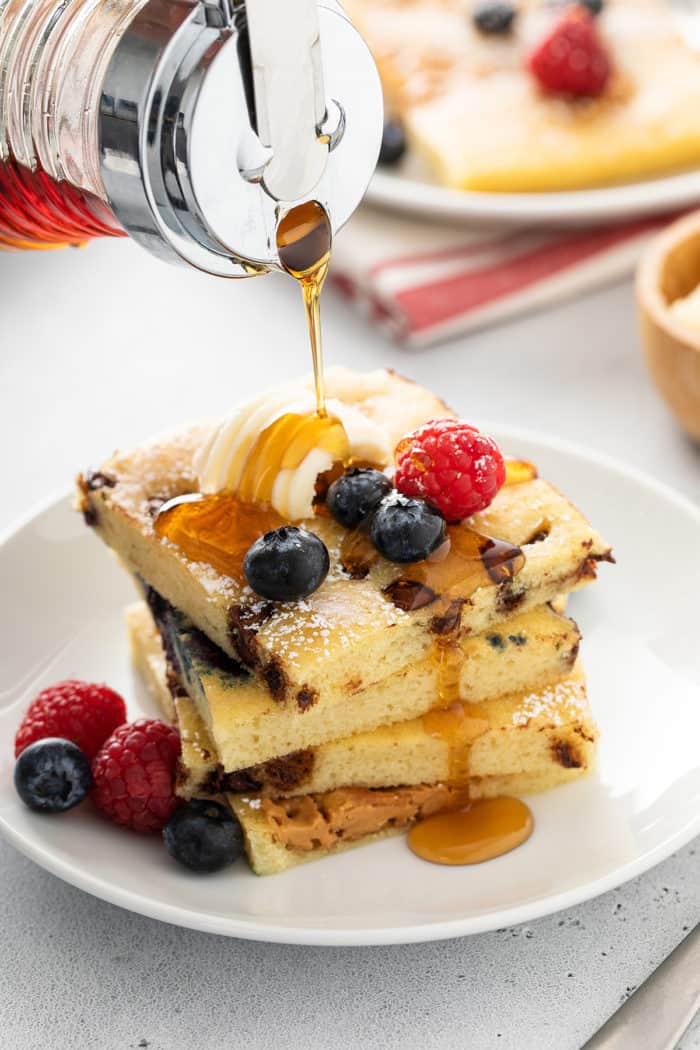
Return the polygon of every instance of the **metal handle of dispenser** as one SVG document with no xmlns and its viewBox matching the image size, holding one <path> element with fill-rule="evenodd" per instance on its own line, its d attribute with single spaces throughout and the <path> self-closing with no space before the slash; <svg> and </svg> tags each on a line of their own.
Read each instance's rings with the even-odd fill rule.
<svg viewBox="0 0 700 1050">
<path fill-rule="evenodd" d="M 260 143 L 271 150 L 271 156 L 265 166 L 262 181 L 268 193 L 277 200 L 293 201 L 309 195 L 320 179 L 328 161 L 328 142 L 319 138 L 319 130 L 325 121 L 326 109 L 317 0 L 246 0 L 245 5 L 249 35 L 257 130 Z"/>
</svg>

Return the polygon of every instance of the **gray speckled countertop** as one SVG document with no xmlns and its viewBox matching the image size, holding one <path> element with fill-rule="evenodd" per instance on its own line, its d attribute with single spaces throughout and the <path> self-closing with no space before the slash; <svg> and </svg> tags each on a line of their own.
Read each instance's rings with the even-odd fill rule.
<svg viewBox="0 0 700 1050">
<path fill-rule="evenodd" d="M 644 876 L 597 900 L 530 925 L 448 942 L 397 947 L 325 949 L 268 945 L 224 939 L 168 926 L 108 905 L 58 881 L 0 841 L 0 1044 L 4 1050 L 125 1050 L 138 1047 L 166 1050 L 363 1048 L 493 1050 L 576 1050 L 700 919 L 700 843 L 692 844 Z M 4 487 L 0 531 L 69 482 L 76 465 L 186 418 L 215 414 L 263 384 L 286 378 L 305 366 L 297 350 L 300 318 L 294 290 L 275 278 L 233 285 L 165 267 L 128 244 L 99 244 L 83 252 L 0 256 L 0 315 L 2 330 L 0 446 L 23 454 L 3 456 Z M 695 499 L 700 499 L 700 452 L 684 440 L 652 391 L 639 360 L 630 283 L 424 353 L 409 355 L 389 346 L 329 295 L 325 327 L 329 359 L 363 367 L 392 365 L 435 387 L 475 415 L 544 430 L 603 450 L 654 473 Z M 700 1049 L 700 1022 L 682 1041 L 682 1050 Z"/>
<path fill-rule="evenodd" d="M 0 1019 L 6 1050 L 89 1048 L 112 1050 L 149 1046 L 154 1050 L 254 1048 L 324 1050 L 361 1047 L 381 1050 L 575 1050 L 673 948 L 700 915 L 699 845 L 691 846 L 641 878 L 590 903 L 525 926 L 459 940 L 396 947 L 352 948 L 309 948 L 244 942 L 180 929 L 122 911 L 68 887 L 0 843 L 1 896 Z M 682 1050 L 700 1048 L 700 1023 L 683 1039 Z"/>
</svg>

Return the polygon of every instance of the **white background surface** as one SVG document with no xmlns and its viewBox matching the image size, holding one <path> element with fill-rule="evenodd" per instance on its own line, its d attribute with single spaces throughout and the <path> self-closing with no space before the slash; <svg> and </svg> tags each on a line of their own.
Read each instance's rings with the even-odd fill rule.
<svg viewBox="0 0 700 1050">
<path fill-rule="evenodd" d="M 8 1050 L 152 1047 L 156 1050 L 252 1048 L 468 1048 L 472 1050 L 575 1050 L 700 918 L 699 842 L 633 884 L 589 904 L 532 925 L 458 941 L 395 948 L 321 949 L 260 945 L 206 936 L 133 916 L 63 885 L 0 842 L 0 1032 Z M 103 243 L 80 252 L 0 256 L 0 442 L 3 478 L 0 530 L 4 531 L 49 495 L 66 489 L 76 469 L 177 422 L 220 412 L 266 383 L 277 382 L 307 368 L 305 336 L 296 290 L 281 277 L 232 284 L 164 266 L 128 243 Z M 435 388 L 465 414 L 531 427 L 600 448 L 661 478 L 700 501 L 700 452 L 684 440 L 649 386 L 639 357 L 630 285 L 621 285 L 587 299 L 428 351 L 410 354 L 390 346 L 330 294 L 325 305 L 327 359 L 363 368 L 390 364 Z M 661 537 L 649 537 L 651 557 L 668 557 L 670 572 L 682 572 L 683 552 L 664 551 Z M 683 1050 L 700 1048 L 700 1025 L 683 1040 Z"/>
</svg>

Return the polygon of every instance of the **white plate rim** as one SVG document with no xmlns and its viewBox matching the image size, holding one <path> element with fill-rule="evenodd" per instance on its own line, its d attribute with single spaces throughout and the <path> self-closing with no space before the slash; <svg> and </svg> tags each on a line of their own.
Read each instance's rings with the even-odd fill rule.
<svg viewBox="0 0 700 1050">
<path fill-rule="evenodd" d="M 700 833 L 700 812 L 668 839 L 629 862 L 612 869 L 597 879 L 535 901 L 478 916 L 382 929 L 355 929 L 268 924 L 217 915 L 211 916 L 118 887 L 55 856 L 40 843 L 19 833 L 0 816 L 0 834 L 21 853 L 64 881 L 98 898 L 143 916 L 198 931 L 264 942 L 316 946 L 367 946 L 416 943 L 456 938 L 529 922 L 590 900 L 643 874 L 688 843 Z M 521 427 L 484 422 L 483 428 L 498 435 L 499 440 L 540 444 L 564 455 L 596 465 L 648 489 L 700 524 L 700 507 L 687 497 L 639 469 L 615 458 L 573 442 Z M 0 556 L 6 543 L 40 514 L 67 497 L 53 494 L 18 519 L 0 538 Z"/>
<path fill-rule="evenodd" d="M 459 191 L 395 172 L 376 170 L 365 196 L 366 203 L 400 212 L 436 218 L 462 219 L 465 223 L 544 224 L 580 225 L 591 222 L 640 218 L 660 212 L 684 208 L 700 202 L 700 170 L 685 171 L 639 181 L 577 190 L 523 193 L 498 193 L 482 191 Z"/>
</svg>

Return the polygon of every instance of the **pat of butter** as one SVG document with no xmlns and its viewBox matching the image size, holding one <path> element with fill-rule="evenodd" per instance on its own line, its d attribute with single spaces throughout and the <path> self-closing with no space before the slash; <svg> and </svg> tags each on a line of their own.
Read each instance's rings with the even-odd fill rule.
<svg viewBox="0 0 700 1050">
<path fill-rule="evenodd" d="M 670 304 L 669 309 L 675 320 L 681 325 L 697 334 L 700 334 L 700 284 L 688 295 L 674 301 Z"/>
<path fill-rule="evenodd" d="M 378 413 L 384 418 L 377 418 L 373 402 L 383 395 L 392 382 L 384 370 L 362 375 L 343 369 L 330 369 L 327 376 L 329 426 L 300 426 L 304 421 L 314 417 L 315 399 L 308 378 L 271 391 L 238 408 L 222 422 L 196 456 L 195 465 L 202 492 L 233 491 L 252 501 L 268 502 L 284 517 L 292 521 L 312 516 L 316 477 L 332 468 L 336 459 L 368 462 L 382 468 L 391 464 L 395 443 L 405 430 L 407 412 L 399 402 L 393 420 L 388 410 Z M 284 437 L 296 439 L 292 449 L 275 435 L 273 427 L 281 420 L 287 422 Z M 270 436 L 269 444 L 260 446 L 265 435 Z"/>
</svg>

